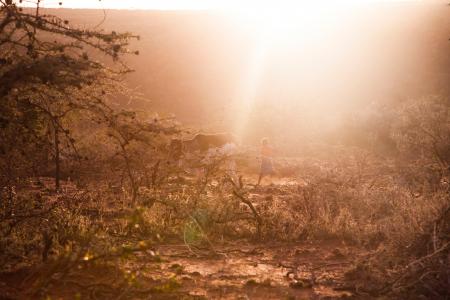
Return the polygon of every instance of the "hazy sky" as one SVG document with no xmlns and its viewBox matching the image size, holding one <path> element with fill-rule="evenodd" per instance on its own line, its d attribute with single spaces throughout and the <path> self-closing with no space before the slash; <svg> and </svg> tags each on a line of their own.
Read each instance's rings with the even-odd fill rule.
<svg viewBox="0 0 450 300">
<path fill-rule="evenodd" d="M 137 0 L 65 0 L 61 0 L 63 7 L 78 8 L 110 8 L 141 9 L 229 9 L 252 8 L 262 8 L 283 7 L 292 8 L 301 5 L 309 5 L 313 4 L 318 5 L 354 4 L 380 2 L 416 2 L 421 0 L 324 0 L 320 1 L 304 0 L 224 0 Z M 59 7 L 59 0 L 41 0 L 42 5 L 48 7 Z M 36 1 L 30 0 L 29 4 Z"/>
</svg>

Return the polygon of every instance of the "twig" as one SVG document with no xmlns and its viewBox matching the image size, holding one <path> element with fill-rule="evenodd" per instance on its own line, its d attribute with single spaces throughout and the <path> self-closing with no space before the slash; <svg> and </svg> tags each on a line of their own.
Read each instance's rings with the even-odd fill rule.
<svg viewBox="0 0 450 300">
<path fill-rule="evenodd" d="M 437 250 L 430 254 L 422 257 L 408 264 L 406 267 L 408 269 L 413 265 L 417 263 L 421 262 L 432 257 L 446 249 L 449 244 L 450 246 L 450 242 L 447 242 L 447 243 Z"/>
<path fill-rule="evenodd" d="M 447 243 L 437 250 L 430 254 L 422 257 L 408 264 L 405 268 L 407 270 L 411 268 L 414 264 L 420 263 L 425 260 L 431 258 L 437 254 L 445 250 L 450 243 L 450 242 L 447 242 Z M 392 283 L 388 284 L 382 288 L 380 289 L 380 293 L 384 293 L 385 292 L 390 288 L 392 289 L 398 283 L 410 274 L 406 271 L 404 274 L 396 278 Z"/>
</svg>

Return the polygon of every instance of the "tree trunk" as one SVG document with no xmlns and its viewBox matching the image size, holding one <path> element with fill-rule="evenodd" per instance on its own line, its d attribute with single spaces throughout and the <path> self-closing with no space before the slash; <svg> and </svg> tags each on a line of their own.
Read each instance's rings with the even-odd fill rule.
<svg viewBox="0 0 450 300">
<path fill-rule="evenodd" d="M 53 122 L 54 128 L 54 133 L 55 161 L 55 190 L 58 191 L 60 190 L 60 161 L 59 142 L 59 131 L 56 124 L 56 121 Z"/>
<path fill-rule="evenodd" d="M 121 142 L 120 145 L 122 151 L 122 155 L 125 161 L 127 173 L 130 181 L 130 183 L 132 190 L 132 202 L 135 203 L 137 197 L 138 187 L 134 178 L 131 167 L 129 159 L 125 146 Z"/>
</svg>

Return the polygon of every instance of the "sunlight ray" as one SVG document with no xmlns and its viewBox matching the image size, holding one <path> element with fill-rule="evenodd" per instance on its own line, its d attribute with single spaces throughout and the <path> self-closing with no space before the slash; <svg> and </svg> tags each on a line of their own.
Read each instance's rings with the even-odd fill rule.
<svg viewBox="0 0 450 300">
<path fill-rule="evenodd" d="M 249 60 L 246 71 L 243 75 L 241 80 L 236 98 L 236 103 L 238 103 L 239 110 L 236 114 L 235 126 L 234 131 L 240 142 L 242 142 L 250 113 L 255 103 L 262 76 L 266 66 L 267 56 L 270 49 L 270 44 L 266 39 L 261 39 L 254 48 L 253 53 Z"/>
</svg>

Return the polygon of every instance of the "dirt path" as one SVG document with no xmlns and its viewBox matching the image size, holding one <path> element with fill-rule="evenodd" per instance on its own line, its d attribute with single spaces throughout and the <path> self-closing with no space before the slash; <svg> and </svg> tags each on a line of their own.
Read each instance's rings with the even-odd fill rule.
<svg viewBox="0 0 450 300">
<path fill-rule="evenodd" d="M 344 274 L 351 269 L 356 258 L 365 255 L 361 250 L 336 241 L 329 242 L 312 242 L 269 245 L 253 245 L 243 242 L 224 245 L 216 248 L 217 255 L 206 255 L 196 251 L 192 252 L 184 245 L 160 245 L 156 251 L 161 254 L 162 261 L 158 270 L 149 271 L 144 275 L 152 278 L 163 277 L 174 277 L 181 283 L 178 292 L 195 298 L 216 299 L 330 299 L 352 297 L 354 288 L 346 282 Z M 146 256 L 139 258 L 140 263 L 144 263 Z"/>
</svg>

